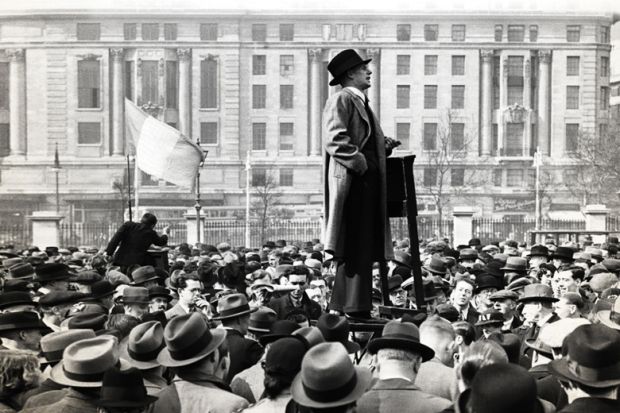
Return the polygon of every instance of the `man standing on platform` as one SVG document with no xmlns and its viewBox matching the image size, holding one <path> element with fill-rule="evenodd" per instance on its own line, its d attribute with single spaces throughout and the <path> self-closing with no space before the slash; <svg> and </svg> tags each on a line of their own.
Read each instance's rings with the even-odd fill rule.
<svg viewBox="0 0 620 413">
<path fill-rule="evenodd" d="M 327 68 L 333 77 L 329 86 L 341 85 L 342 89 L 328 98 L 324 111 L 324 166 L 325 250 L 333 255 L 336 266 L 336 276 L 330 303 L 330 310 L 359 318 L 369 318 L 372 307 L 372 266 L 374 262 L 392 260 L 393 254 L 387 209 L 386 168 L 386 157 L 400 143 L 384 136 L 378 121 L 370 108 L 364 91 L 370 87 L 370 70 L 367 65 L 372 59 L 363 60 L 352 48 L 341 52 L 330 61 Z"/>
</svg>

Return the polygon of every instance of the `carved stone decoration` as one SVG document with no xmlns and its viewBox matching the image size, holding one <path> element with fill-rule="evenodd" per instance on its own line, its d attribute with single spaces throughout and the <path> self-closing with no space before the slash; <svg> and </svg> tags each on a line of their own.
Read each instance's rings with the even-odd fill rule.
<svg viewBox="0 0 620 413">
<path fill-rule="evenodd" d="M 206 60 L 219 61 L 219 55 L 207 54 L 205 55 L 200 55 L 200 57 L 202 60 Z"/>
<path fill-rule="evenodd" d="M 528 110 L 523 106 L 517 103 L 507 107 L 505 111 L 505 121 L 508 123 L 524 123 Z"/>
<path fill-rule="evenodd" d="M 159 77 L 163 77 L 165 73 L 165 62 L 163 58 L 160 58 L 159 62 L 158 63 L 158 73 Z"/>
<path fill-rule="evenodd" d="M 372 48 L 370 49 L 366 49 L 365 53 L 366 53 L 367 58 L 370 58 L 374 60 L 378 59 L 380 55 L 380 49 L 376 48 Z"/>
<path fill-rule="evenodd" d="M 142 59 L 140 58 L 138 58 L 136 64 L 136 70 L 137 76 L 142 76 Z"/>
<path fill-rule="evenodd" d="M 357 39 L 360 41 L 364 41 L 366 40 L 366 36 L 367 26 L 366 24 L 358 24 L 357 27 Z"/>
<path fill-rule="evenodd" d="M 190 60 L 191 56 L 191 49 L 185 48 L 180 48 L 176 50 L 177 56 L 179 61 L 186 61 Z"/>
<path fill-rule="evenodd" d="M 141 109 L 152 117 L 157 118 L 162 109 L 162 106 L 151 102 L 152 101 L 150 101 L 145 104 L 141 105 Z"/>
<path fill-rule="evenodd" d="M 83 60 L 88 60 L 93 61 L 101 59 L 102 56 L 101 55 L 91 54 L 87 54 L 83 55 L 78 55 L 79 58 Z"/>
<path fill-rule="evenodd" d="M 328 41 L 331 39 L 332 33 L 332 28 L 331 24 L 323 24 L 322 27 L 322 37 L 323 41 Z"/>
<path fill-rule="evenodd" d="M 551 58 L 552 54 L 551 50 L 545 49 L 543 50 L 539 50 L 538 53 L 539 58 L 541 63 L 549 64 L 551 62 Z"/>
<path fill-rule="evenodd" d="M 494 50 L 490 49 L 482 49 L 480 52 L 482 59 L 484 63 L 491 63 L 493 58 L 495 55 L 495 54 Z"/>
<path fill-rule="evenodd" d="M 25 56 L 25 49 L 7 49 L 6 48 L 5 53 L 10 60 L 14 62 L 23 61 Z"/>
<path fill-rule="evenodd" d="M 122 62 L 124 58 L 124 49 L 122 48 L 114 48 L 110 49 L 110 53 L 113 62 Z"/>
<path fill-rule="evenodd" d="M 322 60 L 323 54 L 323 49 L 317 48 L 313 49 L 308 49 L 308 53 L 311 62 L 318 62 Z"/>
</svg>

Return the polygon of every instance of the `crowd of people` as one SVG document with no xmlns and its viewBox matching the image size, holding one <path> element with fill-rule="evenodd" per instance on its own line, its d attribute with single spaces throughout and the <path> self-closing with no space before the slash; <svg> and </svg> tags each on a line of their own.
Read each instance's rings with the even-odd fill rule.
<svg viewBox="0 0 620 413">
<path fill-rule="evenodd" d="M 617 237 L 596 245 L 589 239 L 557 246 L 551 239 L 529 246 L 510 240 L 484 245 L 474 238 L 466 245 L 451 246 L 447 241 L 429 241 L 420 245 L 424 302 L 417 302 L 409 240 L 394 241 L 394 259 L 388 263 L 389 303 L 381 303 L 379 264 L 373 269 L 373 318 L 362 322 L 328 308 L 336 270 L 319 240 L 302 243 L 267 242 L 260 249 L 236 248 L 226 243 L 171 246 L 168 250 L 169 268 L 117 261 L 124 239 L 118 232 L 107 249 L 46 247 L 18 250 L 9 244 L 0 249 L 2 292 L 0 296 L 0 412 L 115 412 L 437 412 L 506 413 L 547 412 L 620 412 L 620 260 Z M 165 245 L 164 235 L 152 238 L 152 222 L 145 222 L 142 238 Z M 384 314 L 382 304 L 393 309 Z"/>
</svg>

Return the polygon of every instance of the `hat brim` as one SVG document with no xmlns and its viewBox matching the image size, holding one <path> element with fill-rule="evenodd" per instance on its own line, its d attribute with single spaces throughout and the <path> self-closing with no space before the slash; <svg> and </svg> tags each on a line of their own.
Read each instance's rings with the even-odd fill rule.
<svg viewBox="0 0 620 413">
<path fill-rule="evenodd" d="M 153 368 L 157 367 L 161 365 L 157 360 L 157 358 L 147 361 L 143 361 L 137 360 L 133 358 L 129 355 L 128 350 L 126 343 L 120 346 L 120 357 L 128 362 L 131 366 L 136 368 L 140 370 L 144 370 Z"/>
<path fill-rule="evenodd" d="M 368 389 L 370 387 L 372 380 L 372 373 L 367 369 L 363 367 L 359 367 L 355 366 L 354 368 L 357 376 L 356 385 L 350 393 L 345 395 L 340 399 L 329 402 L 320 402 L 312 399 L 306 394 L 301 377 L 301 372 L 297 374 L 292 383 L 291 388 L 291 392 L 293 400 L 302 406 L 312 408 L 328 408 L 346 405 L 358 400 Z"/>
<path fill-rule="evenodd" d="M 527 339 L 523 341 L 527 347 L 532 349 L 537 352 L 550 359 L 553 359 L 553 354 L 546 349 L 543 348 L 536 345 L 536 339 Z"/>
<path fill-rule="evenodd" d="M 147 395 L 144 400 L 138 401 L 111 400 L 95 400 L 94 404 L 101 407 L 109 407 L 116 408 L 114 407 L 125 408 L 134 408 L 147 406 L 153 403 L 158 400 L 158 397 Z"/>
<path fill-rule="evenodd" d="M 367 59 L 351 67 L 345 69 L 342 74 L 341 73 L 338 77 L 334 77 L 329 83 L 329 86 L 336 86 L 340 84 L 342 79 L 346 73 L 346 71 L 351 70 L 361 65 L 369 63 L 372 59 Z M 276 245 L 276 247 L 280 248 L 282 247 L 280 247 Z"/>
<path fill-rule="evenodd" d="M 50 375 L 51 380 L 58 384 L 66 386 L 80 387 L 91 388 L 97 388 L 101 387 L 103 378 L 103 373 L 101 376 L 101 381 L 96 381 L 90 382 L 74 380 L 67 377 L 64 371 L 62 362 L 60 362 L 51 368 Z M 119 358 L 120 370 L 126 370 L 132 367 L 129 363 L 121 358 Z"/>
<path fill-rule="evenodd" d="M 144 300 L 133 300 L 133 299 L 129 301 L 125 300 L 122 296 L 119 300 L 119 303 L 122 304 L 150 304 L 150 299 Z"/>
<path fill-rule="evenodd" d="M 487 320 L 485 321 L 477 322 L 476 321 L 475 326 L 480 327 L 490 326 L 494 325 L 499 326 L 503 325 L 503 322 L 499 321 L 494 321 L 496 320 L 490 321 L 492 320 Z"/>
<path fill-rule="evenodd" d="M 518 299 L 519 304 L 520 303 L 525 303 L 534 301 L 545 302 L 555 302 L 559 301 L 559 299 L 554 297 L 522 297 Z M 527 284 L 523 286 L 524 288 Z"/>
<path fill-rule="evenodd" d="M 150 281 L 159 280 L 159 277 L 155 275 L 155 276 L 152 277 L 138 282 L 134 281 L 133 281 L 129 284 L 132 285 L 138 286 Z"/>
<path fill-rule="evenodd" d="M 506 271 L 523 273 L 527 273 L 527 269 L 523 268 L 519 269 L 520 268 L 506 267 L 501 267 L 500 270 L 502 271 Z"/>
<path fill-rule="evenodd" d="M 398 349 L 420 353 L 423 361 L 431 360 L 435 355 L 434 350 L 427 346 L 417 341 L 402 338 L 388 337 L 382 337 L 371 340 L 368 345 L 368 351 L 372 354 L 376 354 L 378 350 L 385 348 Z"/>
<path fill-rule="evenodd" d="M 254 308 L 250 308 L 249 310 L 245 310 L 238 313 L 227 315 L 223 317 L 220 316 L 211 318 L 214 320 L 221 320 L 233 318 L 252 313 L 258 310 L 258 306 Z"/>
<path fill-rule="evenodd" d="M 348 340 L 344 342 L 342 342 L 342 343 L 346 349 L 349 355 L 357 352 L 360 351 L 361 348 L 359 344 L 355 342 Z"/>
<path fill-rule="evenodd" d="M 22 305 L 31 305 L 34 307 L 38 306 L 35 302 L 31 301 L 24 300 L 21 300 L 12 302 L 7 303 L 3 303 L 0 307 L 0 311 L 1 310 L 15 306 Z"/>
<path fill-rule="evenodd" d="M 165 294 L 161 293 L 163 294 L 157 294 L 149 295 L 149 300 L 151 300 L 154 298 L 164 298 L 168 300 L 168 302 L 172 301 L 173 297 L 169 294 Z"/>
<path fill-rule="evenodd" d="M 611 315 L 611 310 L 602 310 L 596 313 L 596 318 L 603 324 L 615 330 L 620 330 L 620 325 L 613 322 L 610 317 Z"/>
<path fill-rule="evenodd" d="M 442 271 L 444 272 L 438 271 L 427 266 L 422 266 L 423 269 L 431 273 L 440 275 L 444 275 L 448 272 L 446 271 Z"/>
<path fill-rule="evenodd" d="M 259 343 L 264 347 L 268 344 L 269 344 L 281 338 L 290 337 L 292 337 L 292 334 L 267 334 L 258 338 Z"/>
<path fill-rule="evenodd" d="M 595 388 L 602 388 L 614 386 L 620 384 L 620 368 L 617 373 L 618 378 L 607 380 L 587 380 L 573 374 L 570 370 L 566 359 L 557 359 L 559 360 L 554 360 L 549 363 L 548 368 L 551 373 L 557 377 L 576 382 Z"/>
<path fill-rule="evenodd" d="M 211 329 L 212 339 L 208 345 L 197 354 L 191 358 L 179 360 L 172 358 L 167 347 L 164 347 L 160 352 L 156 359 L 158 363 L 166 367 L 177 367 L 189 365 L 206 357 L 214 351 L 223 343 L 226 338 L 226 330 L 219 328 Z"/>
</svg>

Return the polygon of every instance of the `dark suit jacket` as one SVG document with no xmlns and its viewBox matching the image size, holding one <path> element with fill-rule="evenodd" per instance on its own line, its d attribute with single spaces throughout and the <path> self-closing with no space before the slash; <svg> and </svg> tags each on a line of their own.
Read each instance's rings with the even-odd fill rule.
<svg viewBox="0 0 620 413">
<path fill-rule="evenodd" d="M 559 413 L 581 413 L 585 412 L 590 413 L 615 413 L 620 412 L 620 401 L 616 400 L 597 398 L 579 398 L 574 401 L 558 412 Z"/>
<path fill-rule="evenodd" d="M 424 392 L 412 383 L 404 379 L 377 380 L 368 392 L 366 392 L 357 402 L 357 411 L 360 413 L 389 413 L 393 412 L 406 411 L 407 407 L 418 413 L 436 413 L 440 412 L 451 405 L 450 401 Z"/>
<path fill-rule="evenodd" d="M 548 369 L 548 365 L 539 365 L 531 368 L 528 372 L 536 379 L 537 391 L 538 397 L 551 403 L 559 410 L 560 409 L 567 405 L 568 401 L 566 393 L 555 376 L 552 375 Z"/>
<path fill-rule="evenodd" d="M 256 364 L 261 358 L 264 352 L 263 348 L 257 341 L 245 338 L 239 331 L 226 328 L 227 336 L 226 338 L 229 350 L 230 361 L 230 365 L 226 381 L 227 385 L 231 382 L 233 377 L 240 372 Z"/>
<path fill-rule="evenodd" d="M 528 369 L 531 367 L 531 355 L 532 351 L 530 347 L 525 344 L 526 340 L 535 340 L 539 333 L 541 327 L 540 328 L 537 324 L 528 326 L 522 325 L 512 332 L 517 335 L 521 341 L 520 354 L 522 356 L 519 364 Z M 557 314 L 553 313 L 551 317 L 544 323 L 549 324 L 554 322 L 560 320 L 559 316 Z"/>
<path fill-rule="evenodd" d="M 283 296 L 278 298 L 272 298 L 267 306 L 276 312 L 279 320 L 285 319 L 290 312 L 300 308 L 294 306 L 289 294 Z M 308 315 L 311 320 L 316 320 L 321 316 L 322 312 L 320 305 L 312 300 L 304 293 L 301 302 L 301 309 Z"/>
<path fill-rule="evenodd" d="M 97 413 L 97 407 L 94 403 L 94 400 L 72 389 L 60 390 L 46 392 L 34 397 L 31 401 L 38 399 L 36 404 L 28 403 L 28 407 L 23 409 L 22 412 L 27 413 Z M 65 392 L 63 398 L 57 401 L 57 396 L 56 392 Z"/>
<path fill-rule="evenodd" d="M 154 260 L 147 252 L 149 247 L 153 244 L 159 246 L 163 246 L 167 244 L 168 239 L 167 235 L 160 236 L 151 228 L 136 222 L 125 222 L 117 231 L 110 241 L 106 249 L 106 253 L 110 256 L 114 255 L 113 264 L 125 267 L 132 265 L 154 265 Z"/>
</svg>

